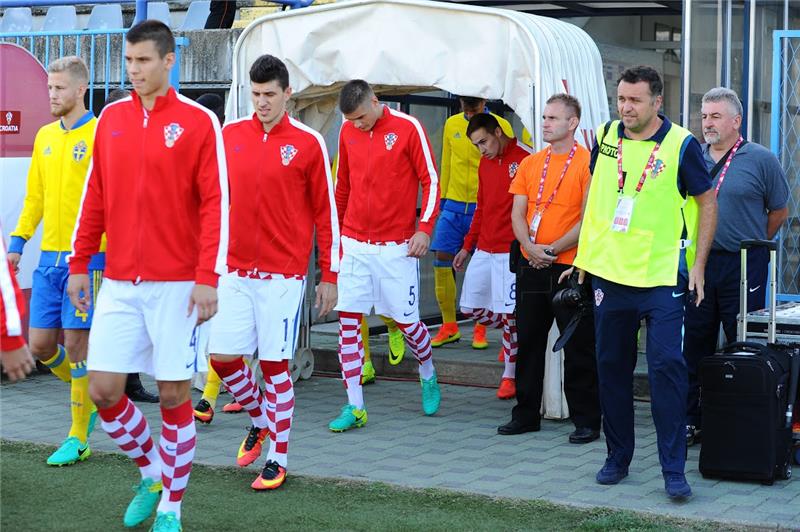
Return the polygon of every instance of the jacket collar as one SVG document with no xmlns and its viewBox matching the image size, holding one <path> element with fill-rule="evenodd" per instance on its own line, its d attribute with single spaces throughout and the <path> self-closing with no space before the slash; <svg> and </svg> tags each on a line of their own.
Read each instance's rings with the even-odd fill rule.
<svg viewBox="0 0 800 532">
<path fill-rule="evenodd" d="M 153 108 L 146 112 L 150 113 L 160 111 L 178 99 L 177 93 L 174 88 L 170 86 L 166 95 L 157 97 Z M 134 90 L 131 95 L 133 100 L 133 102 L 137 109 L 144 111 L 141 99 L 137 93 Z"/>
<path fill-rule="evenodd" d="M 284 113 L 279 122 L 275 124 L 268 134 L 270 135 L 282 132 L 282 131 L 290 126 L 290 121 L 289 117 L 288 112 L 284 112 Z M 256 130 L 260 133 L 264 133 L 264 131 L 262 123 L 254 111 L 251 118 L 251 123 Z"/>
<path fill-rule="evenodd" d="M 384 123 L 385 119 L 390 116 L 390 110 L 388 106 L 384 104 L 380 104 L 384 107 L 383 108 L 381 116 L 376 121 L 371 131 L 376 130 L 380 125 Z"/>
</svg>

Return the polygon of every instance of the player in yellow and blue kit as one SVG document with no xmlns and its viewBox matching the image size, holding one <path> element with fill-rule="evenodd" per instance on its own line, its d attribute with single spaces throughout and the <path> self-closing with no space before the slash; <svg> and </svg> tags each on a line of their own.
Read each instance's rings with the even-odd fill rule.
<svg viewBox="0 0 800 532">
<path fill-rule="evenodd" d="M 435 252 L 434 269 L 435 293 L 443 318 L 443 324 L 436 336 L 432 338 L 432 347 L 438 347 L 459 340 L 461 336 L 456 320 L 456 285 L 452 265 L 454 257 L 462 248 L 465 236 L 469 231 L 473 215 L 477 205 L 478 171 L 481 155 L 465 133 L 471 117 L 480 112 L 486 112 L 486 99 L 460 96 L 462 112 L 452 116 L 444 124 L 440 178 L 441 196 L 440 212 L 430 249 Z M 484 326 L 476 323 L 474 327 L 472 347 L 476 349 L 488 348 Z M 514 133 L 510 123 L 501 117 L 493 114 L 507 137 L 514 138 Z"/>
<path fill-rule="evenodd" d="M 51 113 L 60 119 L 42 127 L 35 139 L 24 204 L 16 229 L 11 234 L 8 257 L 13 266 L 17 267 L 25 244 L 43 220 L 43 233 L 39 266 L 34 272 L 30 306 L 29 346 L 31 353 L 51 369 L 61 380 L 71 383 L 70 399 L 72 424 L 67 438 L 47 460 L 48 465 L 62 466 L 85 460 L 91 453 L 88 442 L 96 416 L 96 409 L 89 396 L 86 363 L 89 330 L 93 306 L 85 313 L 78 310 L 70 302 L 66 292 L 68 275 L 67 258 L 71 251 L 71 239 L 79 208 L 85 179 L 92 155 L 96 120 L 83 104 L 90 74 L 85 64 L 79 57 L 68 56 L 51 63 L 48 68 L 48 88 Z M 104 265 L 104 252 L 93 256 L 90 266 L 92 298 L 99 287 Z M 57 345 L 60 329 L 64 330 L 65 345 Z"/>
</svg>

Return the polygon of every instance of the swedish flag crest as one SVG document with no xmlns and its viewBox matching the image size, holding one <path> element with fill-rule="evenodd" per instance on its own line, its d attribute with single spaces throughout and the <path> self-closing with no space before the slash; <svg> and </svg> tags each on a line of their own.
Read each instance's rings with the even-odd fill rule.
<svg viewBox="0 0 800 532">
<path fill-rule="evenodd" d="M 73 159 L 77 162 L 81 162 L 86 155 L 88 151 L 88 147 L 85 141 L 81 139 L 73 148 L 72 153 Z"/>
</svg>

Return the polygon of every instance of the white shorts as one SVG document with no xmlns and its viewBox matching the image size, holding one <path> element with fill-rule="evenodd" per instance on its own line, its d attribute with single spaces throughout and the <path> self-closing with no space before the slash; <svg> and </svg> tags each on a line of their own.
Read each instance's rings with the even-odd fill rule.
<svg viewBox="0 0 800 532">
<path fill-rule="evenodd" d="M 116 373 L 129 373 L 144 372 L 161 381 L 182 381 L 190 379 L 195 371 L 204 371 L 206 367 L 205 357 L 208 338 L 208 324 L 196 326 L 197 314 L 196 309 L 187 317 L 187 311 L 194 281 L 145 282 L 135 285 L 129 281 L 121 281 L 105 278 L 98 296 L 92 326 L 90 330 L 87 367 L 91 371 L 100 371 Z"/>
<path fill-rule="evenodd" d="M 305 290 L 305 280 L 292 278 L 253 279 L 232 273 L 220 277 L 218 290 L 219 310 L 211 321 L 209 353 L 228 355 L 252 355 L 257 349 L 259 360 L 278 361 L 293 358 L 297 343 Z"/>
<path fill-rule="evenodd" d="M 415 323 L 419 321 L 419 259 L 407 256 L 409 244 L 391 244 L 383 245 L 369 244 L 346 237 L 341 238 L 343 254 L 338 277 L 338 298 L 337 311 L 352 312 L 369 314 L 374 306 L 376 313 L 393 318 L 397 322 L 403 324 Z"/>
<path fill-rule="evenodd" d="M 478 249 L 471 258 L 466 271 L 462 289 L 460 305 L 463 308 L 477 309 L 482 308 L 498 313 L 514 313 L 515 303 L 516 275 L 509 270 L 509 253 L 489 253 Z"/>
</svg>

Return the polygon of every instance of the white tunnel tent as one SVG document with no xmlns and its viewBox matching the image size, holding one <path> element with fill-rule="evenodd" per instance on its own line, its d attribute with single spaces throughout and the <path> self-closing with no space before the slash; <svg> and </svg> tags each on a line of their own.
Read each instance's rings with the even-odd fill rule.
<svg viewBox="0 0 800 532">
<path fill-rule="evenodd" d="M 600 55 L 595 44 L 581 28 L 558 20 L 507 10 L 420 0 L 354 0 L 272 14 L 253 21 L 241 34 L 234 49 L 231 90 L 226 112 L 227 121 L 253 113 L 249 92 L 249 69 L 256 58 L 267 52 L 285 61 L 294 93 L 291 103 L 293 114 L 325 135 L 340 118 L 336 103 L 341 85 L 352 79 L 363 79 L 370 83 L 378 94 L 399 95 L 438 90 L 502 101 L 514 110 L 524 126 L 533 134 L 536 149 L 541 149 L 541 113 L 548 96 L 566 91 L 579 99 L 584 113 L 575 139 L 590 148 L 596 127 L 610 118 Z M 562 352 L 547 357 L 543 414 L 549 418 L 565 418 L 569 415 L 562 389 L 563 375 Z M 305 325 L 293 370 L 310 376 L 313 366 L 309 329 Z M 548 348 L 549 353 L 558 333 L 554 325 Z"/>
<path fill-rule="evenodd" d="M 607 99 L 600 55 L 596 45 L 581 28 L 558 20 L 508 10 L 417 0 L 353 0 L 272 14 L 256 20 L 242 32 L 234 49 L 231 92 L 227 110 L 227 119 L 239 118 L 252 112 L 249 94 L 248 68 L 258 56 L 268 53 L 280 58 L 287 64 L 294 93 L 294 111 L 308 124 L 323 132 L 334 122 L 338 92 L 342 84 L 352 79 L 361 78 L 373 85 L 378 93 L 403 94 L 435 90 L 502 101 L 514 109 L 524 126 L 533 133 L 537 149 L 541 149 L 541 111 L 547 98 L 555 93 L 568 92 L 578 98 L 584 109 L 577 140 L 589 148 L 594 129 L 609 118 Z"/>
</svg>

